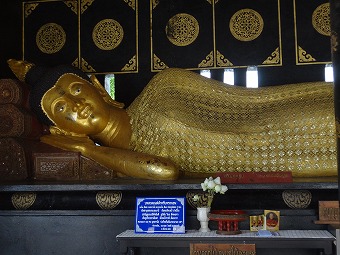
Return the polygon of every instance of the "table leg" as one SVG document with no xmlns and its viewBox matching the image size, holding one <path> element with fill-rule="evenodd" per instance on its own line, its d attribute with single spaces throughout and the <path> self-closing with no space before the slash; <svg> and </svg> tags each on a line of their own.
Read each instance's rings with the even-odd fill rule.
<svg viewBox="0 0 340 255">
<path fill-rule="evenodd" d="M 137 254 L 135 248 L 131 247 L 128 247 L 128 250 L 127 255 L 136 255 Z"/>
</svg>

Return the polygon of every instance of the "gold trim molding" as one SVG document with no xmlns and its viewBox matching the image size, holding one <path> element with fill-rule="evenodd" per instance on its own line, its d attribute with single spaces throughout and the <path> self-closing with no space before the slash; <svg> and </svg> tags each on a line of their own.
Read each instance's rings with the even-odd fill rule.
<svg viewBox="0 0 340 255">
<path fill-rule="evenodd" d="M 25 210 L 29 208 L 33 205 L 35 201 L 37 196 L 36 193 L 32 192 L 25 193 L 19 192 L 18 193 L 14 193 L 11 198 L 12 203 L 14 207 L 18 210 Z"/>
<path fill-rule="evenodd" d="M 122 198 L 122 192 L 118 191 L 107 191 L 103 192 L 98 192 L 96 195 L 96 201 L 99 207 L 104 210 L 110 210 L 115 208 L 121 202 Z"/>
</svg>

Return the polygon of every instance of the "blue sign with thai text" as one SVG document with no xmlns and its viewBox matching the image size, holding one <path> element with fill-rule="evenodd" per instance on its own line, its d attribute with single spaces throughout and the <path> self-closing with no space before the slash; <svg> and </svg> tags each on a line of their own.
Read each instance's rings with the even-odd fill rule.
<svg viewBox="0 0 340 255">
<path fill-rule="evenodd" d="M 146 198 L 136 198 L 136 207 L 135 230 L 136 233 L 179 233 L 185 233 L 185 201 L 186 201 L 184 197 L 150 197 Z"/>
</svg>

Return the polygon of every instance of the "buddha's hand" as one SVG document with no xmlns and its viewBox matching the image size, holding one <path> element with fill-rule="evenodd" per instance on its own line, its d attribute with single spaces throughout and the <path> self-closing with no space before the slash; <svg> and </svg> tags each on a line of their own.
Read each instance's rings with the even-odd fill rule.
<svg viewBox="0 0 340 255">
<path fill-rule="evenodd" d="M 55 134 L 49 134 L 51 135 L 46 135 L 41 137 L 40 140 L 43 142 L 48 144 L 65 150 L 81 152 L 85 156 L 87 151 L 92 149 L 96 146 L 94 143 L 89 137 L 85 136 L 80 137 L 80 136 L 61 135 Z"/>
</svg>

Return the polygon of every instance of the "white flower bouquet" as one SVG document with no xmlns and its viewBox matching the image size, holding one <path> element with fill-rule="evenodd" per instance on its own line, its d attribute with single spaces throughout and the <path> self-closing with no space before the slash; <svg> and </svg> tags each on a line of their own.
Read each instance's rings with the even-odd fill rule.
<svg viewBox="0 0 340 255">
<path fill-rule="evenodd" d="M 196 194 L 193 198 L 193 200 L 197 203 L 197 207 L 211 207 L 212 202 L 215 194 L 219 193 L 224 195 L 228 188 L 226 185 L 222 185 L 220 177 L 216 177 L 214 180 L 213 176 L 205 179 L 203 183 L 201 183 L 201 186 L 204 193 L 200 195 Z"/>
</svg>

